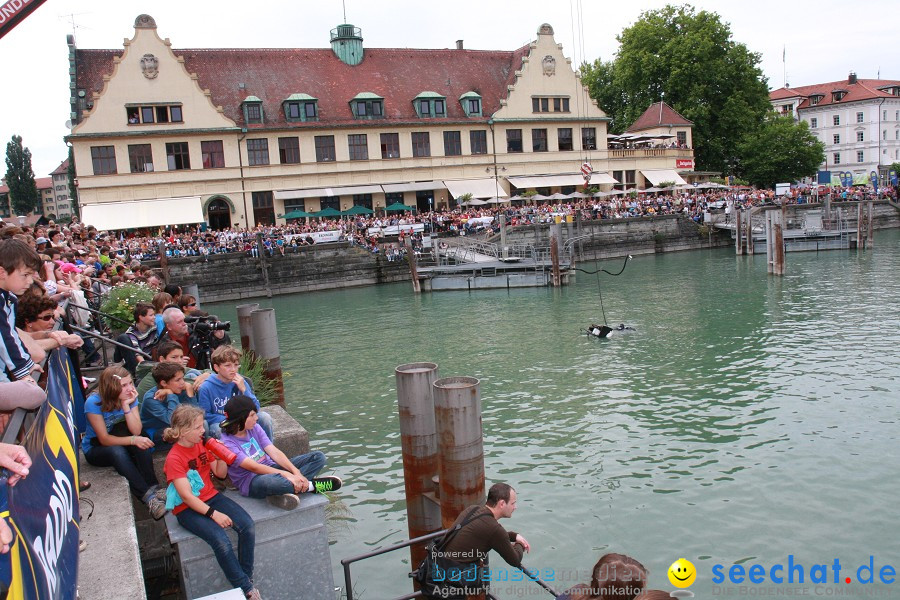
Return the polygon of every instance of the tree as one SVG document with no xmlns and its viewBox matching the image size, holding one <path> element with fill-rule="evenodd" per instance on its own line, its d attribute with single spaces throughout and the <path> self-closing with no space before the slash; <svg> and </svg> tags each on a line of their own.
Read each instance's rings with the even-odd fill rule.
<svg viewBox="0 0 900 600">
<path fill-rule="evenodd" d="M 13 135 L 7 146 L 6 155 L 6 164 L 7 168 L 6 181 L 13 210 L 18 215 L 27 215 L 36 207 L 39 197 L 32 168 L 30 150 L 22 147 L 22 136 Z"/>
<path fill-rule="evenodd" d="M 611 119 L 610 130 L 616 133 L 624 131 L 653 103 L 662 100 L 694 124 L 692 136 L 698 165 L 702 168 L 724 172 L 740 161 L 734 149 L 745 134 L 756 127 L 770 108 L 766 81 L 759 66 L 761 56 L 733 40 L 730 25 L 721 21 L 717 14 L 706 11 L 696 11 L 691 5 L 675 6 L 669 5 L 662 9 L 644 12 L 636 22 L 617 37 L 620 47 L 615 60 L 606 62 L 599 60 L 582 66 L 583 79 L 595 99 Z"/>
<path fill-rule="evenodd" d="M 803 177 L 815 175 L 817 169 L 824 161 L 824 144 L 809 131 L 808 124 L 804 121 L 797 123 L 790 116 L 782 116 L 772 112 L 764 120 L 760 127 L 745 136 L 738 149 L 743 158 L 741 164 L 741 172 L 752 184 L 761 187 L 771 187 L 778 182 L 793 182 Z"/>
</svg>

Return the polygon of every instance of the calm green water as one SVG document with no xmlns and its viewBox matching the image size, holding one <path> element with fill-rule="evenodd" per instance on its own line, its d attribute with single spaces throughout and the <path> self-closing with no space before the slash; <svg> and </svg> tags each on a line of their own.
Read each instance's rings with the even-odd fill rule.
<svg viewBox="0 0 900 600">
<path fill-rule="evenodd" d="M 789 253 L 785 278 L 767 277 L 764 257 L 742 258 L 723 250 L 635 258 L 620 277 L 601 276 L 603 300 L 609 322 L 635 325 L 637 333 L 605 341 L 580 336 L 578 329 L 601 318 L 597 277 L 580 274 L 576 284 L 567 288 L 468 293 L 446 292 L 415 297 L 407 284 L 281 297 L 261 304 L 276 307 L 290 412 L 310 430 L 313 447 L 327 452 L 330 467 L 346 481 L 340 496 L 349 514 L 333 528 L 338 541 L 331 546 L 336 582 L 343 581 L 338 560 L 400 541 L 406 534 L 394 367 L 419 360 L 439 363 L 441 376 L 467 375 L 481 378 L 487 481 L 508 481 L 519 490 L 519 510 L 505 525 L 526 535 L 532 546 L 528 566 L 557 570 L 555 588 L 566 588 L 607 550 L 630 553 L 651 569 L 651 587 L 670 589 L 664 571 L 681 555 L 693 561 L 701 574 L 692 589 L 701 597 L 710 597 L 712 565 L 786 563 L 789 554 L 803 564 L 842 562 L 850 575 L 873 554 L 875 564 L 900 566 L 896 522 L 900 356 L 900 231 L 878 232 L 874 252 Z M 357 595 L 380 600 L 408 592 L 408 554 L 400 552 L 354 565 Z M 900 597 L 900 582 L 882 589 L 888 597 Z M 232 306 L 215 306 L 221 317 L 235 319 Z M 621 260 L 601 264 L 615 273 Z"/>
</svg>

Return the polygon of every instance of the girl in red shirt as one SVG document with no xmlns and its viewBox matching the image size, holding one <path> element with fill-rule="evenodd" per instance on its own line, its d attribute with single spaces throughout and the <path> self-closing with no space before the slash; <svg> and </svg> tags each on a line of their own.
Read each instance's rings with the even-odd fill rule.
<svg viewBox="0 0 900 600">
<path fill-rule="evenodd" d="M 172 510 L 179 524 L 205 541 L 213 548 L 216 558 L 226 577 L 232 586 L 241 588 L 247 598 L 253 600 L 260 600 L 260 594 L 252 582 L 255 542 L 255 528 L 252 518 L 235 502 L 214 490 L 211 479 L 211 472 L 221 479 L 227 475 L 227 465 L 212 454 L 203 446 L 204 422 L 204 412 L 198 408 L 186 404 L 178 407 L 172 414 L 170 428 L 165 429 L 163 436 L 165 441 L 174 444 L 165 461 L 165 471 L 167 482 L 171 483 L 181 500 Z M 238 535 L 237 557 L 224 528 L 232 527 Z"/>
</svg>

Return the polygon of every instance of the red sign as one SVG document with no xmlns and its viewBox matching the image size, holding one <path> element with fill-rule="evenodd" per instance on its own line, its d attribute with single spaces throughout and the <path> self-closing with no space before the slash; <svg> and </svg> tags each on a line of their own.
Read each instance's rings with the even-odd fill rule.
<svg viewBox="0 0 900 600">
<path fill-rule="evenodd" d="M 694 170 L 694 163 L 693 159 L 676 159 L 676 168 L 681 169 Z"/>
<path fill-rule="evenodd" d="M 592 167 L 589 163 L 585 162 L 581 167 L 581 171 L 585 179 L 589 179 L 593 171 Z"/>
<path fill-rule="evenodd" d="M 4 36 L 15 27 L 26 17 L 39 6 L 45 2 L 45 0 L 9 0 L 0 7 L 0 37 Z"/>
</svg>

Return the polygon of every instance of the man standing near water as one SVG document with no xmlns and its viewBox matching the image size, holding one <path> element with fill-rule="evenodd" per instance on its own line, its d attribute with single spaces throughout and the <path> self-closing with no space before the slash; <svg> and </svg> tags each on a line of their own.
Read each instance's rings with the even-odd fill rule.
<svg viewBox="0 0 900 600">
<path fill-rule="evenodd" d="M 512 531 L 507 532 L 499 523 L 499 519 L 511 517 L 517 506 L 517 492 L 507 483 L 496 483 L 490 487 L 485 505 L 470 506 L 461 512 L 451 529 L 461 523 L 466 523 L 442 550 L 442 554 L 447 558 L 463 563 L 476 563 L 483 564 L 488 553 L 492 548 L 511 566 L 520 568 L 523 554 L 530 550 L 530 545 L 523 536 Z M 482 598 L 482 594 L 469 598 Z"/>
</svg>

